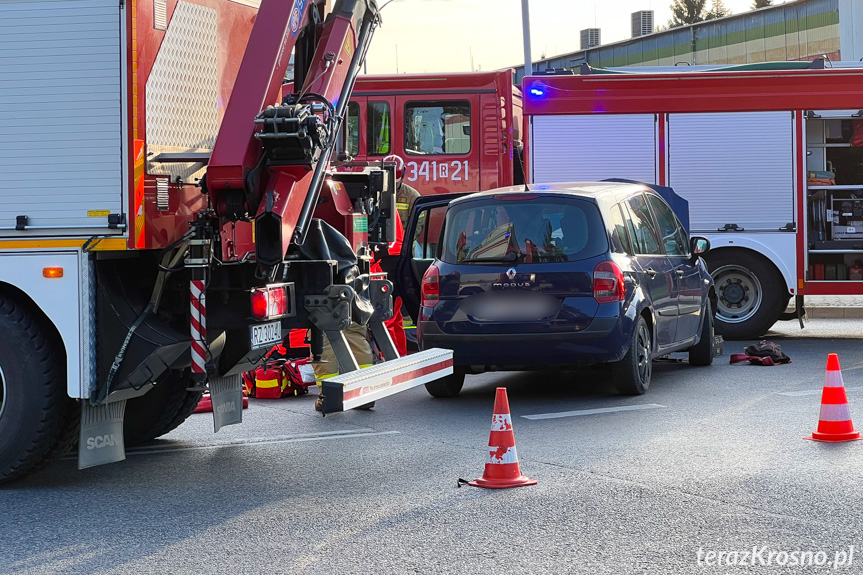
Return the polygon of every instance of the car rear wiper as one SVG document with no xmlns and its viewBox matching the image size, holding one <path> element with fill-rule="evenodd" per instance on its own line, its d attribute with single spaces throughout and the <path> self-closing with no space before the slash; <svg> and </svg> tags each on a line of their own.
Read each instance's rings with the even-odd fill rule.
<svg viewBox="0 0 863 575">
<path fill-rule="evenodd" d="M 480 257 L 468 258 L 464 259 L 461 263 L 481 262 L 496 263 L 509 263 L 517 261 L 517 253 L 511 252 L 505 256 L 499 257 Z"/>
</svg>

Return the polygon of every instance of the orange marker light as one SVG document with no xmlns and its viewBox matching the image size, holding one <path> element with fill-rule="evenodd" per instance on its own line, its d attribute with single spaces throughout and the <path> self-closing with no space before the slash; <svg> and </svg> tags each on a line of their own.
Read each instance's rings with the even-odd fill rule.
<svg viewBox="0 0 863 575">
<path fill-rule="evenodd" d="M 63 267 L 47 267 L 42 269 L 43 277 L 48 278 L 59 278 L 63 277 Z"/>
</svg>

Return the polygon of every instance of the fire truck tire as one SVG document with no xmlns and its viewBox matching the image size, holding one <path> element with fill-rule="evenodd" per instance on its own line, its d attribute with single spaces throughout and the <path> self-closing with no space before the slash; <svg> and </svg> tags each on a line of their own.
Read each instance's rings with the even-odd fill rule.
<svg viewBox="0 0 863 575">
<path fill-rule="evenodd" d="M 454 371 L 452 374 L 425 384 L 425 386 L 429 394 L 437 398 L 451 398 L 457 396 L 460 392 L 463 386 L 465 377 L 465 373 L 461 371 Z"/>
<path fill-rule="evenodd" d="M 65 350 L 59 335 L 48 320 L 21 299 L 0 292 L 0 483 L 16 479 L 39 470 L 65 453 L 76 441 L 79 427 L 80 409 L 78 402 L 68 397 L 66 389 L 66 369 Z"/>
<path fill-rule="evenodd" d="M 143 444 L 169 433 L 185 421 L 193 412 L 202 397 L 203 391 L 186 391 L 191 382 L 186 370 L 171 370 L 162 377 L 154 389 L 142 396 L 128 401 L 124 421 L 124 440 L 127 447 Z"/>
<path fill-rule="evenodd" d="M 706 254 L 705 260 L 714 281 L 717 298 L 717 306 L 715 322 L 715 331 L 726 339 L 735 340 L 756 339 L 765 333 L 777 320 L 787 304 L 785 285 L 780 272 L 768 259 L 750 250 L 732 249 L 722 249 Z"/>
</svg>

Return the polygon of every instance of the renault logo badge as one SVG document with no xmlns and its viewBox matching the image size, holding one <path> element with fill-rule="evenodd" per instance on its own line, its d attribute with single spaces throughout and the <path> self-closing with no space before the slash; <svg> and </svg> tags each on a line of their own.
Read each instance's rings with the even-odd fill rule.
<svg viewBox="0 0 863 575">
<path fill-rule="evenodd" d="M 511 268 L 507 270 L 506 274 L 507 278 L 511 281 L 516 277 L 517 273 L 515 268 Z"/>
</svg>

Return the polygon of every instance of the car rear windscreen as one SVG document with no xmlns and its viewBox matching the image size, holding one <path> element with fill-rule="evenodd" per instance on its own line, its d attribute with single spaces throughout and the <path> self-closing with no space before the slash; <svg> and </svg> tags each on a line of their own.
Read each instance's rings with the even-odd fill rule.
<svg viewBox="0 0 863 575">
<path fill-rule="evenodd" d="M 588 259 L 605 253 L 608 248 L 607 234 L 598 209 L 592 202 L 575 198 L 521 194 L 525 199 L 505 199 L 505 193 L 477 200 L 461 203 L 451 207 L 447 213 L 444 231 L 445 236 L 441 259 L 448 263 L 555 263 Z"/>
</svg>

